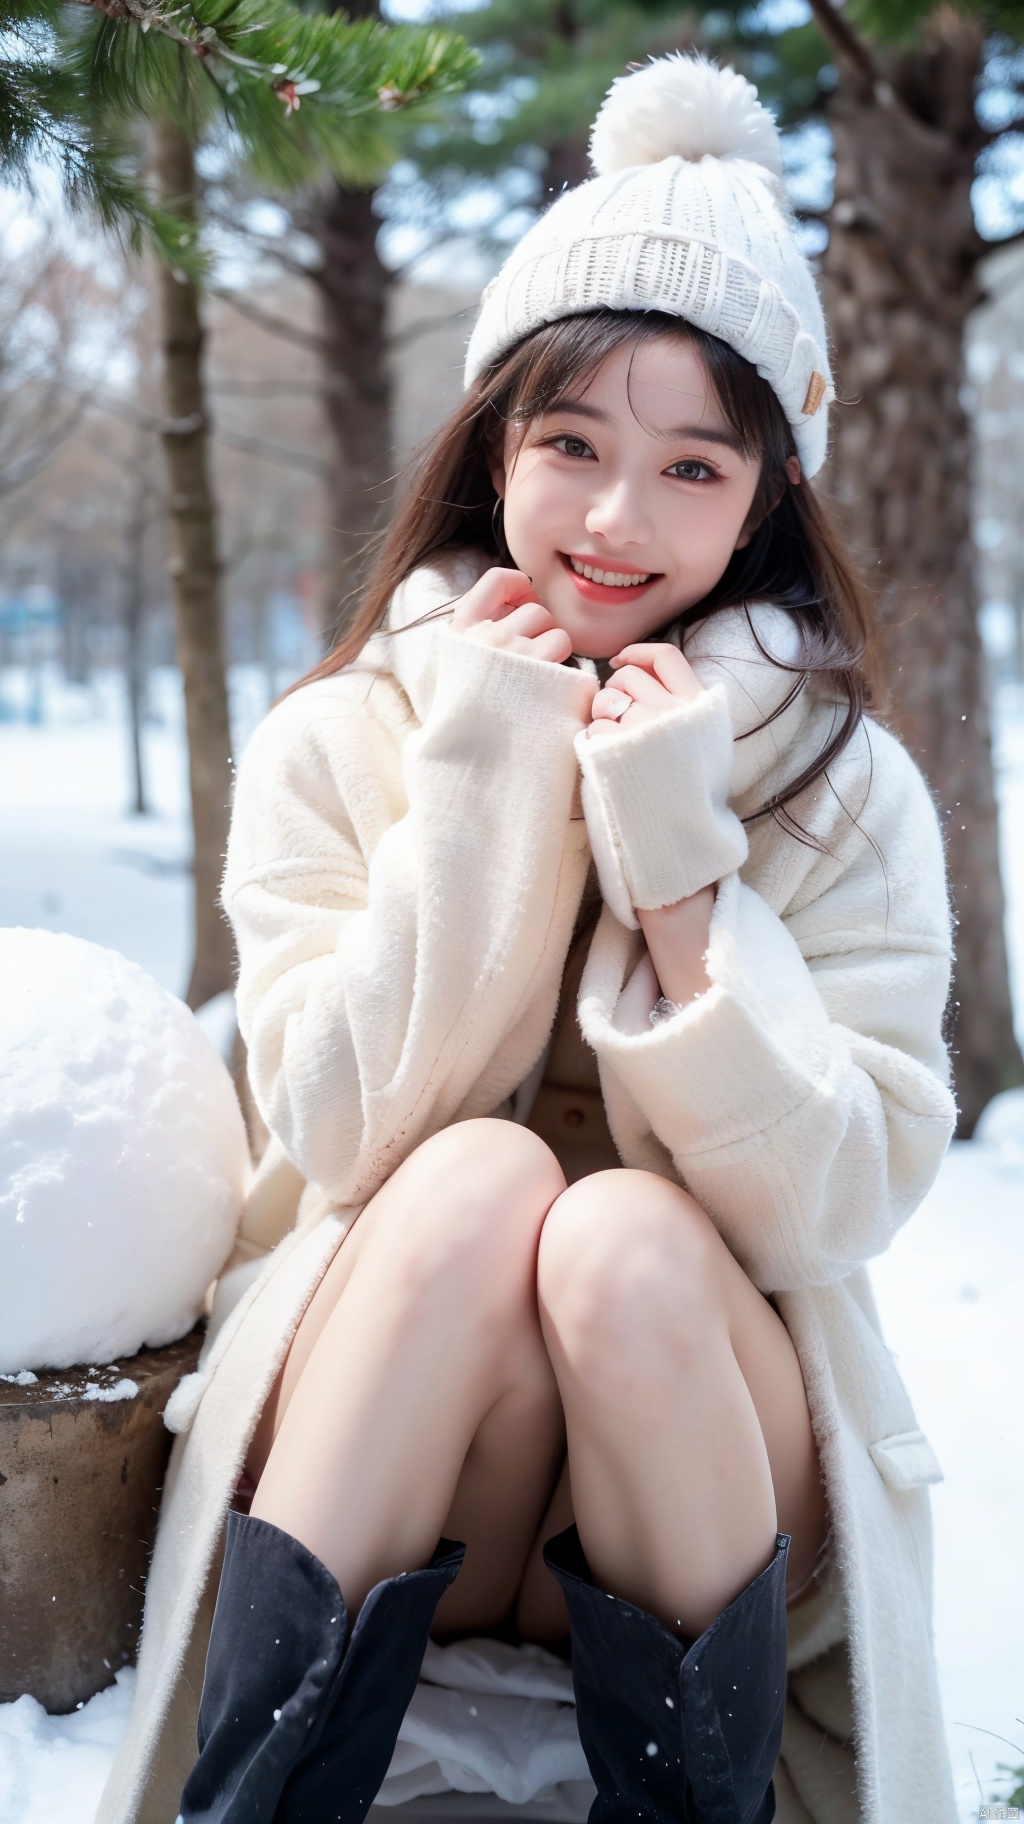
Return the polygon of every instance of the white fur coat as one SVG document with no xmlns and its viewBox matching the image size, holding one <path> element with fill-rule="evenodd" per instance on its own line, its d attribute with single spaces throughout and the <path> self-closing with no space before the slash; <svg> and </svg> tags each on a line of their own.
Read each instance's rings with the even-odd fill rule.
<svg viewBox="0 0 1024 1824">
<path fill-rule="evenodd" d="M 176 1439 L 149 1584 L 134 1716 L 100 1806 L 98 1824 L 171 1824 L 190 1763 L 226 1508 L 258 1414 L 313 1289 L 357 1211 L 420 1140 L 455 1119 L 513 1111 L 513 1096 L 541 1055 L 555 1015 L 563 963 L 593 849 L 606 902 L 580 986 L 579 1020 L 599 1063 L 610 1128 L 623 1161 L 686 1183 L 756 1286 L 773 1294 L 800 1356 L 831 1509 L 836 1561 L 829 1598 L 791 1613 L 789 1700 L 776 1784 L 783 1824 L 955 1824 L 932 1644 L 930 1483 L 942 1477 L 881 1334 L 865 1266 L 912 1214 L 935 1177 L 955 1120 L 940 1022 L 950 980 L 951 932 L 941 835 L 931 796 L 908 753 L 872 720 L 791 809 L 818 846 L 799 842 L 771 819 L 740 821 L 823 747 L 837 709 L 807 688 L 759 734 L 751 731 L 790 694 L 794 676 L 763 658 L 743 612 L 730 609 L 692 630 L 684 646 L 707 694 L 603 743 L 584 741 L 591 687 L 581 671 L 483 647 L 436 621 L 374 640 L 356 667 L 294 693 L 268 715 L 240 763 L 224 890 L 242 961 L 237 1001 L 255 1095 L 273 1136 L 218 1295 L 199 1371 L 179 1386 L 167 1415 Z M 507 1725 L 506 1788 L 476 1753 L 467 1704 L 446 1761 L 424 1721 L 438 1689 L 473 1683 L 457 1653 L 448 1674 L 432 1648 L 382 1799 L 454 1786 L 529 1797 L 513 1780 L 531 1760 L 516 1718 L 533 1702 L 529 1659 L 484 1667 Z M 646 958 L 627 982 L 641 944 L 633 908 L 665 904 L 718 880 L 707 959 L 711 988 L 688 1009 L 652 1028 L 647 1016 L 659 990 Z M 554 1815 L 585 1816 L 587 1791 L 566 1689 L 546 1666 L 538 1672 L 567 1752 L 546 1762 Z M 480 568 L 468 557 L 410 578 L 391 605 L 397 627 L 462 591 Z M 751 612 L 761 639 L 780 660 L 795 652 L 790 616 L 763 606 Z"/>
</svg>

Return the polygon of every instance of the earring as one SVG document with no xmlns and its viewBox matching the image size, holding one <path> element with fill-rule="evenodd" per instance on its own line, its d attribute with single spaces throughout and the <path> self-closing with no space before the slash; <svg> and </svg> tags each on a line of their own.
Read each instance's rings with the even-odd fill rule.
<svg viewBox="0 0 1024 1824">
<path fill-rule="evenodd" d="M 509 559 L 510 555 L 504 534 L 503 515 L 504 500 L 499 496 L 495 501 L 491 516 L 491 525 L 492 535 L 499 557 L 503 562 Z"/>
</svg>

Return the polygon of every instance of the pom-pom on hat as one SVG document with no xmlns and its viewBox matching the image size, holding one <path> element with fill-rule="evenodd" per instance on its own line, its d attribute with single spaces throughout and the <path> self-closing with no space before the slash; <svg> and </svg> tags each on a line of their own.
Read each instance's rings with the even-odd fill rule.
<svg viewBox="0 0 1024 1824">
<path fill-rule="evenodd" d="M 812 476 L 825 462 L 828 402 L 835 397 L 827 356 L 825 322 L 814 279 L 794 236 L 793 219 L 781 185 L 781 149 L 775 122 L 746 78 L 697 54 L 677 53 L 653 60 L 613 83 L 594 123 L 589 147 L 595 177 L 560 196 L 521 240 L 485 291 L 466 357 L 465 385 L 526 336 L 547 323 L 599 308 L 672 313 L 731 344 L 770 383 L 785 411 L 804 473 Z"/>
</svg>

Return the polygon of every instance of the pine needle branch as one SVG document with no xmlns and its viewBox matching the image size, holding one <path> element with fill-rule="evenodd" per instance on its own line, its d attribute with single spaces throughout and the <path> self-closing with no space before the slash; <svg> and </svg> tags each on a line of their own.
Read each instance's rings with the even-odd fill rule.
<svg viewBox="0 0 1024 1824">
<path fill-rule="evenodd" d="M 172 213 L 154 205 L 136 178 L 139 129 L 154 118 L 173 117 L 194 140 L 216 129 L 232 138 L 257 178 L 284 191 L 312 182 L 328 170 L 348 183 L 376 182 L 398 149 L 392 119 L 404 110 L 424 111 L 465 82 L 478 58 L 463 39 L 442 31 L 302 12 L 291 0 L 6 0 L 0 0 L 0 180 L 32 190 L 39 165 L 56 170 L 71 206 L 87 208 L 134 253 L 145 243 L 192 278 L 204 267 L 194 231 Z"/>
</svg>

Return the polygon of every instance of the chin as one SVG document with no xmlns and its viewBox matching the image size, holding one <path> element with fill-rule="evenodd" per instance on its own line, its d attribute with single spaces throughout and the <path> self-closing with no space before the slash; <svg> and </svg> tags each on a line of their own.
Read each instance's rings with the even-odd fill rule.
<svg viewBox="0 0 1024 1824">
<path fill-rule="evenodd" d="M 613 657 L 627 645 L 646 639 L 650 635 L 621 624 L 582 622 L 578 614 L 561 616 L 557 610 L 550 610 L 561 628 L 570 635 L 573 653 L 595 659 L 605 659 Z"/>
<path fill-rule="evenodd" d="M 594 628 L 580 625 L 578 618 L 571 616 L 560 616 L 556 610 L 551 611 L 558 626 L 570 636 L 573 654 L 594 658 L 609 658 L 615 655 L 627 641 L 616 637 L 614 631 L 605 630 L 601 632 Z"/>
<path fill-rule="evenodd" d="M 614 640 L 582 636 L 574 641 L 573 650 L 577 655 L 597 660 L 609 659 L 617 654 L 626 645 L 632 642 L 624 637 Z"/>
<path fill-rule="evenodd" d="M 595 658 L 611 658 L 627 643 L 627 636 L 622 628 L 608 622 L 602 624 L 600 616 L 591 617 L 581 613 L 578 602 L 566 603 L 559 599 L 560 591 L 556 588 L 544 594 L 538 589 L 538 598 L 549 611 L 557 626 L 568 634 L 572 642 L 572 649 L 575 654 Z"/>
</svg>

